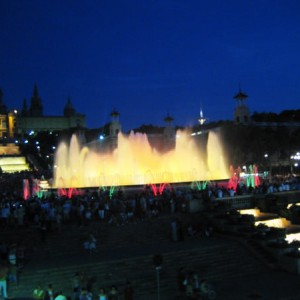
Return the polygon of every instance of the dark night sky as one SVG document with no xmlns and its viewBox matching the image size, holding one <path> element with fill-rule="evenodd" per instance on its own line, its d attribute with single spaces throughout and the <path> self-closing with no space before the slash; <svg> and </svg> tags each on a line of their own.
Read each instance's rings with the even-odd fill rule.
<svg viewBox="0 0 300 300">
<path fill-rule="evenodd" d="M 93 0 L 80 1 L 0 0 L 0 86 L 3 92 L 3 99 L 8 108 L 21 109 L 24 97 L 29 101 L 36 82 L 44 105 L 44 115 L 61 115 L 68 95 L 77 111 L 86 114 L 88 128 L 102 127 L 109 119 L 109 114 L 115 107 L 119 112 L 124 131 L 145 124 L 163 125 L 163 119 L 169 113 L 173 116 L 175 125 L 191 125 L 196 123 L 201 106 L 206 117 L 211 121 L 232 119 L 235 103 L 233 96 L 240 88 L 249 95 L 248 102 L 251 112 L 279 112 L 285 109 L 300 109 L 300 0 L 210 0 Z"/>
</svg>

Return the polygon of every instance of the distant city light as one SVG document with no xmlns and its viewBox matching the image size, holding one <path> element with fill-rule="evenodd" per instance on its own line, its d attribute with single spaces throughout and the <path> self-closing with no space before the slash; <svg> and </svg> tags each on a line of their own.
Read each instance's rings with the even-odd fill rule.
<svg viewBox="0 0 300 300">
<path fill-rule="evenodd" d="M 102 135 L 99 135 L 99 140 L 104 140 L 104 135 L 100 134 Z"/>
<path fill-rule="evenodd" d="M 290 158 L 293 160 L 300 160 L 300 152 L 295 153 L 297 154 L 291 156 Z"/>
<path fill-rule="evenodd" d="M 34 135 L 34 131 L 32 129 L 29 133 L 30 137 L 32 135 Z"/>
<path fill-rule="evenodd" d="M 197 131 L 199 132 L 195 132 L 190 135 L 192 136 L 198 135 L 202 134 L 202 131 Z"/>
</svg>

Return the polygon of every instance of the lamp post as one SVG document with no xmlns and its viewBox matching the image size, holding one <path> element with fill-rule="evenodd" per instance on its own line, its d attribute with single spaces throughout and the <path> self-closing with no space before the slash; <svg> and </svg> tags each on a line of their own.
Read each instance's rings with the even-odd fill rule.
<svg viewBox="0 0 300 300">
<path fill-rule="evenodd" d="M 271 168 L 272 170 L 271 162 L 269 158 L 269 156 L 267 152 L 266 154 L 265 152 L 264 157 L 266 161 L 266 165 L 268 174 L 268 177 L 271 183 L 272 176 L 271 175 Z"/>
<path fill-rule="evenodd" d="M 153 262 L 156 272 L 157 289 L 157 299 L 160 300 L 160 272 L 162 268 L 162 263 L 163 259 L 161 255 L 157 254 L 153 256 Z"/>
<path fill-rule="evenodd" d="M 294 171 L 294 167 L 298 167 L 300 159 L 300 152 L 298 152 L 294 155 L 293 155 L 290 157 L 291 161 L 291 173 L 293 176 Z"/>
</svg>

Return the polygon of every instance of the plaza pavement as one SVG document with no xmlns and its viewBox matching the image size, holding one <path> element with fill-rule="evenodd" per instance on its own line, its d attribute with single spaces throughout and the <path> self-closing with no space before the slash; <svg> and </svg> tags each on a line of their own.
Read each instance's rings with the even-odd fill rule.
<svg viewBox="0 0 300 300">
<path fill-rule="evenodd" d="M 13 299 L 30 299 L 31 292 L 39 281 L 44 285 L 51 283 L 56 287 L 62 287 L 67 295 L 71 295 L 71 282 L 74 272 L 84 270 L 95 280 L 94 287 L 108 287 L 112 284 L 116 284 L 120 290 L 127 279 L 133 283 L 135 291 L 135 300 L 151 300 L 158 299 L 157 284 L 157 274 L 152 262 L 153 255 L 161 254 L 163 258 L 162 270 L 160 272 L 160 300 L 183 299 L 178 293 L 176 280 L 177 272 L 180 266 L 197 272 L 200 277 L 205 277 L 213 284 L 217 294 L 217 299 L 226 300 L 257 299 L 280 300 L 300 300 L 300 280 L 299 275 L 268 267 L 240 242 L 226 237 L 216 235 L 210 238 L 201 237 L 197 238 L 186 237 L 182 242 L 172 242 L 169 235 L 170 223 L 174 216 L 168 215 L 162 215 L 155 219 L 121 226 L 95 223 L 86 227 L 80 228 L 75 225 L 65 225 L 61 233 L 53 233 L 48 236 L 46 244 L 41 244 L 37 233 L 35 229 L 28 230 L 18 238 L 30 239 L 32 246 L 28 255 L 30 260 L 20 275 L 19 288 L 13 285 L 9 286 L 9 296 Z M 93 232 L 98 240 L 98 252 L 91 254 L 84 252 L 81 245 L 83 239 L 89 232 Z M 196 220 L 201 216 L 184 214 L 177 215 L 185 225 L 192 219 Z"/>
</svg>

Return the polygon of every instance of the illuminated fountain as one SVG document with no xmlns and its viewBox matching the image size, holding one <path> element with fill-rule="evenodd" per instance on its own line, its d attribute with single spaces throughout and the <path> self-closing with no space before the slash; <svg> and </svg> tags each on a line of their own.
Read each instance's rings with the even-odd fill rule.
<svg viewBox="0 0 300 300">
<path fill-rule="evenodd" d="M 195 140 L 187 132 L 181 131 L 177 133 L 175 148 L 163 154 L 158 152 L 151 147 L 146 134 L 134 133 L 133 132 L 126 136 L 120 133 L 118 135 L 118 147 L 110 153 L 93 150 L 87 147 L 82 147 L 78 141 L 77 137 L 73 135 L 69 145 L 62 143 L 58 146 L 55 156 L 54 177 L 54 188 L 75 188 L 92 187 L 115 186 L 138 185 L 185 182 L 228 179 L 228 166 L 226 165 L 221 144 L 217 133 L 213 132 L 209 133 L 206 149 L 201 151 Z"/>
<path fill-rule="evenodd" d="M 250 187 L 254 188 L 259 186 L 260 184 L 260 177 L 258 172 L 258 168 L 256 164 L 254 164 L 248 166 L 248 170 L 247 171 L 247 166 L 243 166 L 243 173 L 241 168 L 239 167 L 236 169 L 233 168 L 233 166 L 230 166 L 230 176 L 228 184 L 228 188 L 236 191 L 237 187 L 239 183 L 244 182 L 248 188 Z"/>
<path fill-rule="evenodd" d="M 255 222 L 255 226 L 257 226 L 261 224 L 265 225 L 269 227 L 282 228 L 286 228 L 291 226 L 291 222 L 284 218 L 279 217 L 275 218 L 266 220 L 258 221 Z"/>
<path fill-rule="evenodd" d="M 280 217 L 279 218 L 277 214 L 267 213 L 262 212 L 258 209 L 256 208 L 252 209 L 244 209 L 237 211 L 241 214 L 245 214 L 252 215 L 255 217 L 255 224 L 253 225 L 257 226 L 261 224 L 270 227 L 282 228 L 286 228 L 291 226 L 291 222 L 284 218 Z"/>
<path fill-rule="evenodd" d="M 290 221 L 285 218 L 281 217 L 279 217 L 275 214 L 266 213 L 262 213 L 259 209 L 255 208 L 256 209 L 247 209 L 239 210 L 240 215 L 241 214 L 245 214 L 252 215 L 254 216 L 256 220 L 255 222 L 255 226 L 264 225 L 268 227 L 281 228 L 286 228 L 287 230 L 286 236 L 285 239 L 288 243 L 292 243 L 294 241 L 300 241 L 300 227 L 297 225 L 293 225 Z"/>
</svg>

